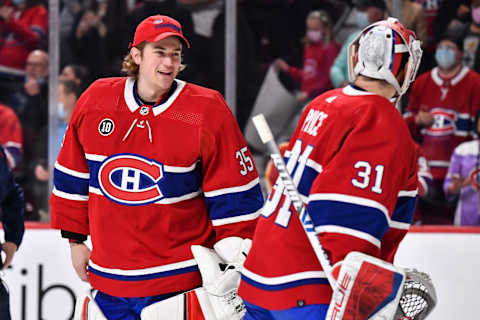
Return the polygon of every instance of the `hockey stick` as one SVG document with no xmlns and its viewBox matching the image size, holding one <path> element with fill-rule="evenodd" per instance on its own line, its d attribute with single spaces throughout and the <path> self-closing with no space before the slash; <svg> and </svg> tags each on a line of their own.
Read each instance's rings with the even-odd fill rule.
<svg viewBox="0 0 480 320">
<path fill-rule="evenodd" d="M 327 277 L 330 286 L 334 289 L 336 285 L 336 281 L 332 275 L 332 266 L 324 250 L 316 233 L 311 219 L 304 205 L 301 197 L 287 169 L 282 156 L 275 141 L 270 128 L 263 114 L 258 114 L 252 118 L 252 120 L 263 144 L 265 144 L 268 150 L 279 175 L 280 180 L 283 184 L 287 195 L 292 202 L 294 207 L 298 214 L 300 221 L 310 243 Z"/>
</svg>

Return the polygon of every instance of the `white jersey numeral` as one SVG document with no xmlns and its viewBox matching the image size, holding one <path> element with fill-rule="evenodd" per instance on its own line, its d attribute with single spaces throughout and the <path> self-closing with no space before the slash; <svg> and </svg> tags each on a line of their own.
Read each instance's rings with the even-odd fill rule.
<svg viewBox="0 0 480 320">
<path fill-rule="evenodd" d="M 361 169 L 357 173 L 358 177 L 351 180 L 353 185 L 358 188 L 363 189 L 367 188 L 370 184 L 370 178 L 372 171 L 372 167 L 369 162 L 363 161 L 357 161 L 354 166 L 355 169 Z M 383 192 L 381 186 L 383 177 L 384 169 L 384 165 L 376 165 L 374 169 L 375 171 L 375 180 L 374 184 L 371 188 L 371 191 L 380 194 Z"/>
<path fill-rule="evenodd" d="M 244 176 L 249 172 L 253 171 L 254 167 L 253 162 L 250 156 L 246 155 L 248 150 L 246 146 L 236 152 L 235 155 L 238 160 L 241 167 L 240 172 L 241 175 Z"/>
<path fill-rule="evenodd" d="M 298 186 L 305 169 L 309 157 L 313 150 L 313 146 L 311 145 L 306 146 L 305 150 L 301 154 L 302 146 L 302 140 L 296 140 L 289 159 L 286 165 L 287 170 L 291 175 L 293 171 L 294 173 L 292 178 L 295 186 Z M 278 178 L 271 199 L 268 199 L 262 211 L 263 217 L 268 217 L 275 212 L 279 204 L 283 194 L 286 194 L 284 186 L 281 182 L 280 178 Z M 292 213 L 290 209 L 291 205 L 291 200 L 286 196 L 284 201 L 278 212 L 275 223 L 283 227 L 287 227 L 289 223 Z"/>
</svg>

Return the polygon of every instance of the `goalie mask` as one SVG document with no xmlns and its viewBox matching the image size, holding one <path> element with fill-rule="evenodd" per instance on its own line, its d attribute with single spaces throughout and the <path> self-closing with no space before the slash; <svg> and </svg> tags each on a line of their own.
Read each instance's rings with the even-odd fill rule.
<svg viewBox="0 0 480 320">
<path fill-rule="evenodd" d="M 397 19 L 389 17 L 389 18 L 370 25 L 361 31 L 359 35 L 353 40 L 348 49 L 349 55 L 348 66 L 350 82 L 354 80 L 356 76 L 362 75 L 370 78 L 384 80 L 393 86 L 399 96 L 403 95 L 407 90 L 410 84 L 415 78 L 421 60 L 422 52 L 420 45 L 420 41 L 416 39 L 415 34 L 403 26 Z"/>
</svg>

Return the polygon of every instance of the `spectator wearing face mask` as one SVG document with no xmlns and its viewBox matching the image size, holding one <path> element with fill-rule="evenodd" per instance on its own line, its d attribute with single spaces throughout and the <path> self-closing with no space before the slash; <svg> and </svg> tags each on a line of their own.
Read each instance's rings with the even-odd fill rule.
<svg viewBox="0 0 480 320">
<path fill-rule="evenodd" d="M 284 59 L 278 59 L 275 63 L 280 70 L 287 73 L 295 80 L 301 83 L 301 90 L 297 97 L 298 102 L 305 103 L 322 93 L 333 88 L 332 84 L 328 75 L 332 64 L 340 49 L 340 45 L 334 40 L 332 32 L 332 22 L 330 17 L 326 11 L 320 10 L 310 12 L 306 19 L 306 30 L 304 52 L 303 67 L 302 69 L 289 65 Z"/>
<path fill-rule="evenodd" d="M 462 62 L 462 44 L 461 37 L 456 30 L 448 30 L 440 39 L 435 52 L 436 67 L 418 77 L 411 90 L 407 111 L 404 116 L 415 140 L 421 144 L 433 177 L 433 181 L 428 195 L 419 201 L 418 206 L 422 214 L 422 220 L 424 224 L 453 224 L 454 204 L 448 203 L 443 192 L 443 184 L 454 148 L 463 142 L 472 140 L 474 133 L 473 119 L 480 108 L 480 75 L 467 67 Z"/>
<path fill-rule="evenodd" d="M 382 20 L 386 17 L 386 6 L 384 0 L 358 0 L 356 3 L 356 22 L 357 26 L 360 30 L 372 23 Z M 357 35 L 356 31 L 350 35 L 344 43 L 330 70 L 330 78 L 331 82 L 335 88 L 342 87 L 348 84 L 348 68 L 347 66 L 348 46 Z"/>
</svg>

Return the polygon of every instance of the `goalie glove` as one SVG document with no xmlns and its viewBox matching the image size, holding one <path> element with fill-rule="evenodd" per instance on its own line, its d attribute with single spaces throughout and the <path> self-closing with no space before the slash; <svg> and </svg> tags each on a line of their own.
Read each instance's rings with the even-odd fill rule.
<svg viewBox="0 0 480 320">
<path fill-rule="evenodd" d="M 437 301 L 436 291 L 428 274 L 418 271 L 415 269 L 405 269 L 406 279 L 403 288 L 402 294 L 397 311 L 394 320 L 423 320 L 428 316 L 435 306 Z"/>
</svg>

